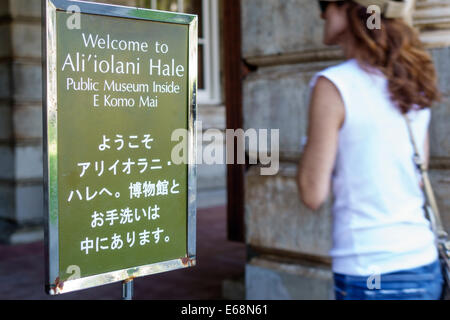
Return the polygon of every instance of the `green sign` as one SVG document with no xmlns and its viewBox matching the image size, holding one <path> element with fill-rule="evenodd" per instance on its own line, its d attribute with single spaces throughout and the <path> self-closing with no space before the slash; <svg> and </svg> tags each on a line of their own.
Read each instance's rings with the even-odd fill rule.
<svg viewBox="0 0 450 320">
<path fill-rule="evenodd" d="M 197 17 L 191 15 L 63 0 L 46 0 L 45 93 L 46 100 L 44 114 L 46 201 L 48 215 L 46 238 L 48 258 L 47 290 L 51 295 L 195 265 L 195 190 L 196 170 L 192 161 L 195 157 L 194 135 L 197 55 Z M 188 154 L 181 155 L 173 150 L 185 150 Z"/>
</svg>

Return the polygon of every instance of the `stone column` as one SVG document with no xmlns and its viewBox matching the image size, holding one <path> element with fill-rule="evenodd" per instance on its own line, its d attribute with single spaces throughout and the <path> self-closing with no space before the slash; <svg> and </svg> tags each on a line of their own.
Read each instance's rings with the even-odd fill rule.
<svg viewBox="0 0 450 320">
<path fill-rule="evenodd" d="M 328 252 L 331 246 L 331 199 L 317 212 L 312 212 L 303 206 L 299 200 L 296 184 L 296 167 L 301 154 L 301 139 L 306 135 L 308 104 L 310 92 L 309 81 L 314 73 L 328 66 L 341 62 L 343 57 L 339 49 L 322 46 L 322 30 L 323 26 L 316 1 L 304 0 L 287 0 L 283 1 L 269 0 L 242 0 L 243 57 L 247 63 L 254 66 L 254 70 L 244 79 L 244 114 L 245 128 L 267 128 L 280 129 L 280 172 L 274 176 L 261 176 L 257 167 L 251 167 L 246 174 L 246 242 L 248 250 L 248 260 L 246 266 L 246 294 L 248 299 L 334 299 L 332 276 Z M 449 41 L 439 35 L 447 34 L 450 15 L 448 1 L 429 1 L 418 1 L 418 10 L 415 17 L 415 25 L 420 28 L 424 41 L 430 49 L 436 62 L 442 90 L 447 98 L 450 93 L 450 82 Z M 432 175 L 443 214 L 449 212 L 450 178 L 450 150 L 449 129 L 450 111 L 447 100 L 434 109 L 432 128 Z M 450 226 L 449 214 L 444 219 L 448 230 Z"/>
<path fill-rule="evenodd" d="M 27 233 L 27 237 L 42 237 L 42 231 L 39 227 L 37 234 L 29 233 L 41 224 L 43 219 L 42 165 L 41 84 L 41 4 L 39 0 L 0 0 L 0 29 L 2 40 L 0 56 L 0 164 L 0 242 L 15 242 L 25 240 L 22 235 Z"/>
</svg>

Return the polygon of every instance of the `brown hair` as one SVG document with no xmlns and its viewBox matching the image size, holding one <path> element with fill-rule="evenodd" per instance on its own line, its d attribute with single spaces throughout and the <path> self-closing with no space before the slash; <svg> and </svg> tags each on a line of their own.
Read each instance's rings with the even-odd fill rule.
<svg viewBox="0 0 450 320">
<path fill-rule="evenodd" d="M 368 70 L 373 67 L 381 71 L 387 78 L 391 99 L 403 113 L 408 112 L 415 104 L 421 108 L 431 107 L 432 103 L 441 99 L 441 95 L 438 88 L 436 73 L 430 54 L 424 48 L 416 31 L 400 19 L 391 19 L 381 18 L 381 29 L 370 29 L 365 25 L 369 15 L 366 8 L 351 1 L 347 10 L 350 31 L 355 39 L 355 48 L 353 56 L 364 69 Z"/>
</svg>

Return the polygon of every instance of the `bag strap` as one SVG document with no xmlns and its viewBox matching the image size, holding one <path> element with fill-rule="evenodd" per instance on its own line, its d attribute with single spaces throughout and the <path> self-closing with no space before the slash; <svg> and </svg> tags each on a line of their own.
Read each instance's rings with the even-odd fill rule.
<svg viewBox="0 0 450 320">
<path fill-rule="evenodd" d="M 448 235 L 443 227 L 441 218 L 430 180 L 427 168 L 425 164 L 421 159 L 411 125 L 411 121 L 406 114 L 403 114 L 407 124 L 409 136 L 413 147 L 414 153 L 413 160 L 416 166 L 419 170 L 421 174 L 423 185 L 422 189 L 424 193 L 426 200 L 427 204 L 431 207 L 432 210 L 427 210 L 428 214 L 428 219 L 430 220 L 432 229 L 436 236 L 438 240 L 446 239 Z"/>
</svg>

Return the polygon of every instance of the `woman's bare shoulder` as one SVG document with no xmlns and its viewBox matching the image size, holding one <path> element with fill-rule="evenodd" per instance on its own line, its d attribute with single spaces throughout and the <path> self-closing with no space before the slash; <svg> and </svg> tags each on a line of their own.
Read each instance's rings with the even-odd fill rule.
<svg viewBox="0 0 450 320">
<path fill-rule="evenodd" d="M 338 89 L 334 84 L 334 83 L 327 78 L 323 76 L 319 76 L 313 89 L 312 94 L 310 108 L 310 114 L 312 117 L 317 116 L 323 119 L 323 117 L 329 118 L 333 118 L 336 120 L 340 127 L 344 121 L 345 115 L 345 107 L 344 102 L 340 93 Z"/>
</svg>

